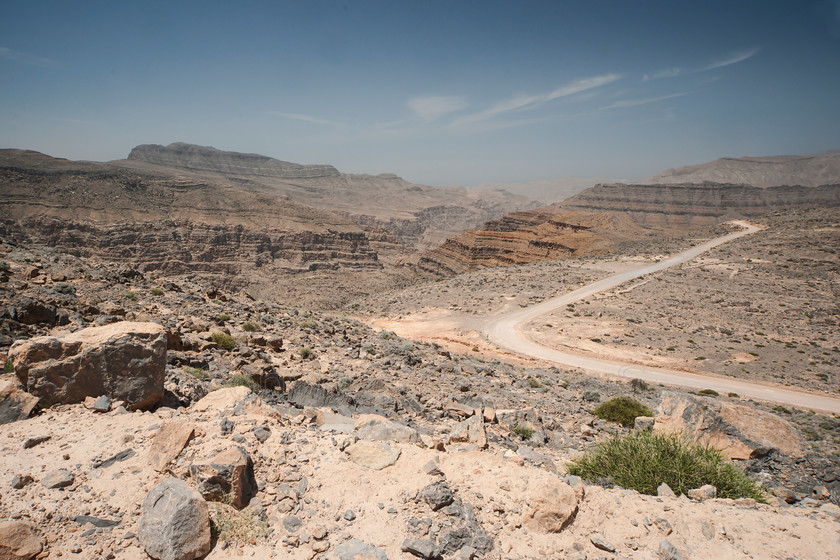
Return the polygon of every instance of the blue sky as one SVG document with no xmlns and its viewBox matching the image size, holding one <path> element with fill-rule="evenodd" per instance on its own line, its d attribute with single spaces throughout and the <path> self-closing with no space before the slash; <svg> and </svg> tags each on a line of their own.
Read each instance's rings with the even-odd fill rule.
<svg viewBox="0 0 840 560">
<path fill-rule="evenodd" d="M 723 156 L 798 154 L 840 149 L 840 0 L 616 1 L 482 2 L 324 2 L 38 2 L 5 3 L 0 10 L 0 147 L 28 148 L 71 159 L 107 160 L 124 158 L 135 144 L 183 141 L 235 151 L 254 152 L 298 163 L 329 163 L 346 172 L 394 172 L 413 182 L 440 185 L 528 181 L 572 175 L 638 179 L 671 167 L 700 163 Z"/>
</svg>

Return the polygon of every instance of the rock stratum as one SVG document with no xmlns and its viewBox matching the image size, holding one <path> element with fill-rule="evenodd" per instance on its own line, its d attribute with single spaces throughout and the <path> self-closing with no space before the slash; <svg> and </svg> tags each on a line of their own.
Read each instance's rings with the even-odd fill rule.
<svg viewBox="0 0 840 560">
<path fill-rule="evenodd" d="M 572 211 L 597 212 L 622 212 L 641 225 L 687 228 L 703 227 L 734 219 L 760 215 L 795 208 L 835 207 L 840 205 L 840 180 L 836 176 L 834 184 L 811 187 L 800 186 L 760 187 L 745 185 L 706 183 L 700 184 L 649 185 L 635 184 L 596 185 L 562 202 L 563 208 Z"/>
<path fill-rule="evenodd" d="M 165 146 L 138 146 L 126 160 L 107 163 L 75 162 L 25 150 L 0 150 L 0 199 L 5 210 L 1 230 L 21 242 L 37 242 L 63 249 L 77 255 L 126 264 L 144 271 L 171 274 L 196 274 L 215 278 L 217 284 L 232 289 L 251 287 L 267 296 L 283 284 L 277 277 L 318 273 L 318 281 L 309 287 L 315 293 L 323 292 L 316 284 L 337 273 L 357 288 L 367 284 L 345 273 L 381 274 L 385 268 L 398 262 L 416 246 L 435 245 L 448 237 L 527 203 L 526 199 L 501 192 L 488 193 L 413 185 L 393 175 L 346 175 L 326 165 L 300 165 L 253 154 L 240 154 L 185 144 Z M 306 283 L 297 283 L 295 298 Z"/>
<path fill-rule="evenodd" d="M 667 170 L 642 181 L 643 184 L 668 184 L 713 182 L 768 187 L 792 185 L 815 186 L 837 183 L 840 176 L 840 152 L 829 152 L 824 154 L 734 158 L 726 157 L 707 163 Z"/>
</svg>

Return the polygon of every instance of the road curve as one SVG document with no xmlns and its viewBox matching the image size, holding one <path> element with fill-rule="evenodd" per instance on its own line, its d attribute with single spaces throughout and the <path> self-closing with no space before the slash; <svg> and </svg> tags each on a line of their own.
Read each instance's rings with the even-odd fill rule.
<svg viewBox="0 0 840 560">
<path fill-rule="evenodd" d="M 712 389 L 723 394 L 734 392 L 741 396 L 786 404 L 801 408 L 840 413 L 840 399 L 820 394 L 797 390 L 775 385 L 655 367 L 650 367 L 624 362 L 595 358 L 548 348 L 529 339 L 524 332 L 524 326 L 535 318 L 600 292 L 608 290 L 630 280 L 686 262 L 715 247 L 746 235 L 752 234 L 762 229 L 748 222 L 736 221 L 731 223 L 740 226 L 742 230 L 703 243 L 659 262 L 613 275 L 558 297 L 552 298 L 536 305 L 489 320 L 484 326 L 483 331 L 488 340 L 500 347 L 521 354 L 563 365 L 599 373 L 628 378 L 637 378 L 651 382 L 702 389 Z"/>
</svg>

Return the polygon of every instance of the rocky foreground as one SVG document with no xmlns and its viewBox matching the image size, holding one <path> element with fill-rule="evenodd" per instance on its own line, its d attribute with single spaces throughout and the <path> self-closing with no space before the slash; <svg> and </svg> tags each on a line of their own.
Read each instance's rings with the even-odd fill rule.
<svg viewBox="0 0 840 560">
<path fill-rule="evenodd" d="M 9 356 L 0 394 L 0 558 L 234 558 L 288 556 L 294 558 L 538 558 L 836 558 L 840 552 L 840 468 L 835 449 L 815 454 L 791 415 L 772 413 L 770 406 L 722 396 L 714 398 L 589 378 L 577 372 L 519 366 L 462 355 L 372 330 L 355 320 L 294 309 L 204 287 L 187 279 L 156 278 L 129 268 L 96 263 L 37 247 L 2 246 L 3 351 Z M 627 393 L 658 411 L 653 430 L 678 428 L 720 443 L 735 461 L 765 484 L 768 504 L 719 498 L 709 489 L 687 496 L 651 496 L 565 475 L 567 461 L 611 434 L 628 430 L 591 415 L 596 402 Z M 834 419 L 795 410 L 794 418 L 826 423 Z"/>
</svg>

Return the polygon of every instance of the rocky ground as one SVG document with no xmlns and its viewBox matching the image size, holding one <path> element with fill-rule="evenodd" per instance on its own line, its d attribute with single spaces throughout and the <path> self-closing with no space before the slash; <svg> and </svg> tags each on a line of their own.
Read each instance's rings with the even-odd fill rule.
<svg viewBox="0 0 840 560">
<path fill-rule="evenodd" d="M 11 523 L 32 522 L 46 558 L 146 558 L 150 543 L 146 496 L 168 477 L 187 482 L 182 494 L 200 490 L 214 530 L 208 559 L 276 556 L 352 558 L 359 554 L 376 557 L 597 558 L 837 558 L 840 468 L 835 418 L 793 410 L 785 412 L 727 397 L 709 398 L 587 377 L 578 372 L 511 364 L 479 351 L 451 352 L 437 344 L 410 340 L 352 319 L 288 307 L 210 288 L 188 280 L 153 277 L 124 266 L 95 263 L 40 247 L 1 245 L 2 352 L 14 343 L 43 335 L 63 336 L 90 327 L 149 321 L 164 326 L 167 345 L 163 399 L 146 412 L 115 402 L 59 405 L 33 411 L 31 417 L 0 426 L 0 543 Z M 763 413 L 752 425 L 730 423 L 723 434 L 750 452 L 739 463 L 767 487 L 768 505 L 717 498 L 700 502 L 683 497 L 650 496 L 566 477 L 565 463 L 604 437 L 628 430 L 590 414 L 599 400 L 630 393 L 668 419 L 674 398 L 709 421 L 697 428 L 721 427 L 724 403 Z M 537 298 L 550 289 L 538 280 L 539 268 L 568 264 L 545 263 L 525 268 L 534 274 L 515 278 L 520 288 L 503 292 L 512 298 L 491 303 L 452 298 L 467 310 L 528 303 L 525 286 L 532 282 Z M 620 262 L 602 260 L 561 282 L 583 282 Z M 770 418 L 792 428 L 783 441 L 761 429 Z M 218 465 L 230 463 L 240 482 L 224 487 Z M 18 384 L 10 361 L 4 387 Z M 503 283 L 485 271 L 467 277 Z M 463 279 L 450 280 L 452 292 L 464 290 Z M 809 438 L 808 429 L 824 435 L 820 442 Z M 417 287 L 438 298 L 441 289 Z M 404 298 L 390 305 L 408 310 Z"/>
</svg>

